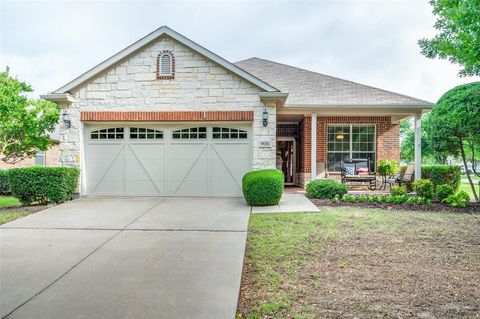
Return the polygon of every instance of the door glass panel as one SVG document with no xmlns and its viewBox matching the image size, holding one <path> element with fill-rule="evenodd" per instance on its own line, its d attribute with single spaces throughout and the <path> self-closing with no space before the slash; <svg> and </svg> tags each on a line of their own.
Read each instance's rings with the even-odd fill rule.
<svg viewBox="0 0 480 319">
<path fill-rule="evenodd" d="M 290 184 L 294 183 L 294 176 L 296 168 L 294 166 L 294 160 L 295 156 L 294 147 L 294 141 L 277 141 L 276 159 L 276 163 L 277 168 L 283 172 L 285 177 L 284 182 Z"/>
<path fill-rule="evenodd" d="M 177 130 L 173 131 L 172 136 L 173 139 L 206 139 L 206 132 L 207 128 L 205 127 L 196 127 L 192 128 L 189 128 Z"/>
</svg>

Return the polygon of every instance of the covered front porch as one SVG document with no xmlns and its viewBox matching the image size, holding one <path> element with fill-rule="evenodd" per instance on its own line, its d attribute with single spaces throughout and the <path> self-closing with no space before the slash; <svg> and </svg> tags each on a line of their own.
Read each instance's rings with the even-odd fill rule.
<svg viewBox="0 0 480 319">
<path fill-rule="evenodd" d="M 314 179 L 330 178 L 341 181 L 342 162 L 352 159 L 357 160 L 364 159 L 369 173 L 373 175 L 375 180 L 364 188 L 360 182 L 349 186 L 350 191 L 388 192 L 390 184 L 384 182 L 384 178 L 376 173 L 378 159 L 387 159 L 400 161 L 400 130 L 399 121 L 413 116 L 415 124 L 415 149 L 414 178 L 421 178 L 421 145 L 420 138 L 421 112 L 405 111 L 401 114 L 381 113 L 376 114 L 364 111 L 362 116 L 357 112 L 345 112 L 340 114 L 320 112 L 297 114 L 284 113 L 280 112 L 277 116 L 276 133 L 276 168 L 284 172 L 286 189 L 294 191 L 304 188 L 307 183 Z"/>
</svg>

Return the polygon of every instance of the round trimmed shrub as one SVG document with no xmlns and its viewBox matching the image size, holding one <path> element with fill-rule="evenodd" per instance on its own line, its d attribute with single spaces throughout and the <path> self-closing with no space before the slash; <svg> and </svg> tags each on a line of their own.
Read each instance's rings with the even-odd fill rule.
<svg viewBox="0 0 480 319">
<path fill-rule="evenodd" d="M 416 192 L 419 197 L 422 197 L 430 200 L 433 199 L 433 194 L 434 196 L 433 189 L 433 184 L 430 180 L 426 179 L 420 179 L 414 181 L 414 187 Z"/>
<path fill-rule="evenodd" d="M 452 195 L 454 195 L 455 191 L 454 187 L 448 184 L 441 184 L 443 185 L 438 185 L 436 189 L 436 196 L 437 200 L 441 202 L 445 199 Z"/>
<path fill-rule="evenodd" d="M 330 179 L 318 179 L 311 182 L 307 184 L 306 189 L 307 194 L 309 198 L 324 199 L 332 199 L 338 196 L 340 198 L 348 192 L 348 189 L 346 185 L 337 181 Z"/>
<path fill-rule="evenodd" d="M 282 171 L 274 169 L 266 169 L 264 170 L 258 170 L 249 172 L 244 175 L 242 181 L 242 189 L 245 200 L 251 206 L 263 206 L 276 205 L 279 203 L 284 190 L 284 175 Z"/>
</svg>

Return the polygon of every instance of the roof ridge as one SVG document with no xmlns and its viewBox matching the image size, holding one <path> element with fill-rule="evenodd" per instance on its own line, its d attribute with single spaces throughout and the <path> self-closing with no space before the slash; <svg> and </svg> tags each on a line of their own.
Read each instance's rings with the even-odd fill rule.
<svg viewBox="0 0 480 319">
<path fill-rule="evenodd" d="M 383 89 L 369 85 L 360 83 L 354 81 L 348 80 L 333 76 L 318 72 L 298 67 L 279 62 L 265 59 L 257 57 L 252 57 L 247 59 L 236 62 L 234 64 L 251 60 L 259 60 L 279 65 L 284 66 L 311 73 L 327 77 L 337 80 L 363 86 L 364 87 L 373 89 L 396 95 L 422 102 L 434 105 L 435 103 L 425 100 L 417 98 L 404 94 L 395 92 L 388 90 Z"/>
</svg>

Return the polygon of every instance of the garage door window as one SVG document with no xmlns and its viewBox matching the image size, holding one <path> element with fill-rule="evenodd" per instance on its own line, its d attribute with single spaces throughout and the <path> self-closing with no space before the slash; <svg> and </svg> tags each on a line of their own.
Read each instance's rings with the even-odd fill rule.
<svg viewBox="0 0 480 319">
<path fill-rule="evenodd" d="M 108 128 L 92 131 L 90 136 L 92 140 L 116 140 L 123 139 L 124 137 L 124 128 L 122 127 L 120 128 Z"/>
<path fill-rule="evenodd" d="M 130 128 L 130 139 L 141 140 L 146 140 L 163 139 L 163 133 L 162 131 L 148 128 L 141 128 L 134 127 Z"/>
<path fill-rule="evenodd" d="M 172 136 L 173 139 L 206 139 L 207 135 L 207 128 L 205 127 L 195 127 L 193 128 L 187 128 L 173 131 Z"/>
<path fill-rule="evenodd" d="M 219 127 L 213 127 L 212 134 L 213 139 L 247 139 L 247 132 L 244 130 L 237 129 L 233 128 Z"/>
</svg>

